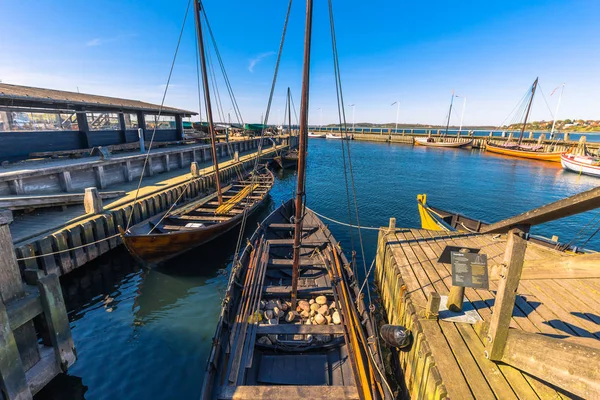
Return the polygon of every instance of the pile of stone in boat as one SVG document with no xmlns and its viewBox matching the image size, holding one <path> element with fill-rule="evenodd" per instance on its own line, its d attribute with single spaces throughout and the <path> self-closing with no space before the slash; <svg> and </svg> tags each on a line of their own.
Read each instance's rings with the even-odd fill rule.
<svg viewBox="0 0 600 400">
<path fill-rule="evenodd" d="M 336 302 L 328 303 L 327 296 L 318 296 L 309 300 L 298 300 L 296 309 L 291 311 L 291 302 L 277 299 L 267 301 L 263 300 L 260 303 L 260 309 L 258 312 L 260 323 L 273 325 L 281 322 L 311 325 L 341 324 L 340 314 Z"/>
</svg>

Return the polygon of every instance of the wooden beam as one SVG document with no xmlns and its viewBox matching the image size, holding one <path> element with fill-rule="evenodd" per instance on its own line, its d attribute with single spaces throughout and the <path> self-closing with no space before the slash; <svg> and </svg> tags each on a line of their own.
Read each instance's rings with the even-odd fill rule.
<svg viewBox="0 0 600 400">
<path fill-rule="evenodd" d="M 56 357 L 56 361 L 64 373 L 76 360 L 75 346 L 72 337 L 65 305 L 58 277 L 53 274 L 42 277 L 38 282 L 38 286 L 41 302 L 51 341 Z"/>
<path fill-rule="evenodd" d="M 490 225 L 481 229 L 482 233 L 503 233 L 508 231 L 514 227 L 521 225 L 537 225 L 594 209 L 600 207 L 600 187 L 598 187 L 546 205 L 535 209 Z"/>
<path fill-rule="evenodd" d="M 590 254 L 584 254 L 566 257 L 555 257 L 547 259 L 535 260 L 525 260 L 520 280 L 555 279 L 600 279 L 600 253 L 592 253 Z M 496 280 L 501 279 L 500 275 L 503 267 L 502 265 L 496 265 L 491 267 L 490 272 L 490 280 Z"/>
<path fill-rule="evenodd" d="M 84 203 L 85 193 L 71 193 L 67 194 L 61 194 L 14 196 L 10 196 L 0 197 L 0 208 L 5 208 L 11 210 L 15 210 L 29 208 L 37 208 L 58 206 L 65 205 L 80 204 Z M 109 199 L 126 195 L 124 191 L 108 191 L 98 193 L 100 199 Z"/>
<path fill-rule="evenodd" d="M 344 334 L 344 327 L 341 325 L 315 325 L 293 324 L 278 324 L 276 325 L 258 325 L 256 334 L 289 334 L 293 335 L 298 334 Z"/>
<path fill-rule="evenodd" d="M 349 386 L 294 386 L 284 385 L 282 386 L 272 385 L 266 386 L 222 386 L 217 396 L 218 400 L 244 400 L 267 399 L 314 399 L 341 399 L 356 400 L 360 399 L 358 392 L 355 385 Z"/>
<path fill-rule="evenodd" d="M 556 386 L 582 398 L 590 399 L 596 398 L 600 392 L 600 349 L 586 346 L 559 339 L 515 329 L 511 329 L 508 333 L 504 353 L 500 361 Z"/>
<path fill-rule="evenodd" d="M 490 360 L 497 361 L 501 359 L 504 351 L 510 323 L 515 303 L 516 296 L 516 292 L 518 288 L 527 246 L 527 241 L 519 235 L 520 231 L 512 229 L 509 233 L 505 253 L 505 270 L 500 274 L 501 278 L 499 282 L 487 337 L 485 355 Z"/>
</svg>

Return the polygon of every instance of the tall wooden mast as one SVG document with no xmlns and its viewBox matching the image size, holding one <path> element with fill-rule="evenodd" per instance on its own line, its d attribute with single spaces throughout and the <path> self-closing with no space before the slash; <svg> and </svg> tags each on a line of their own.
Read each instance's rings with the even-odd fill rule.
<svg viewBox="0 0 600 400">
<path fill-rule="evenodd" d="M 524 122 L 522 127 L 521 130 L 518 142 L 518 145 L 520 145 L 522 141 L 522 140 L 530 112 L 533 100 L 536 90 L 539 78 L 536 78 L 536 79 L 533 84 L 531 90 L 531 97 L 530 97 L 526 113 Z"/>
<path fill-rule="evenodd" d="M 292 124 L 291 121 L 292 121 L 291 116 L 291 91 L 289 87 L 288 88 L 287 93 L 288 113 L 288 127 L 289 145 L 291 150 L 292 127 L 291 129 Z"/>
<path fill-rule="evenodd" d="M 444 136 L 447 136 L 448 132 L 449 125 L 452 109 L 453 105 L 453 101 L 455 96 L 453 90 L 448 116 L 447 123 L 445 131 Z"/>
<path fill-rule="evenodd" d="M 217 154 L 216 147 L 216 140 L 214 128 L 208 77 L 207 72 L 205 52 L 203 38 L 201 23 L 201 5 L 200 0 L 195 0 L 194 2 L 195 18 L 197 30 L 199 52 L 202 72 L 202 76 L 206 105 L 207 119 L 209 126 L 209 130 L 211 141 L 211 151 L 215 172 L 215 179 L 219 206 L 223 203 L 220 180 Z"/>
<path fill-rule="evenodd" d="M 297 290 L 299 275 L 299 263 L 300 249 L 304 211 L 305 182 L 306 168 L 306 152 L 308 137 L 309 86 L 312 28 L 313 0 L 307 0 L 306 11 L 306 21 L 304 45 L 304 57 L 302 87 L 300 115 L 299 142 L 298 174 L 295 205 L 295 220 L 293 256 L 292 287 L 291 300 L 292 306 L 292 310 L 296 309 L 297 295 Z"/>
</svg>

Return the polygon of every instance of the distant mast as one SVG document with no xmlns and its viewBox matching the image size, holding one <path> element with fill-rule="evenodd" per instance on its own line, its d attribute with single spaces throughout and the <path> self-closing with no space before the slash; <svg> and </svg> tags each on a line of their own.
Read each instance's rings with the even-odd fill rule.
<svg viewBox="0 0 600 400">
<path fill-rule="evenodd" d="M 524 133 L 528 119 L 530 112 L 533 100 L 536 90 L 539 78 L 536 78 L 536 79 L 533 84 L 531 90 L 531 97 L 530 97 L 526 113 L 525 118 L 520 134 L 519 139 L 517 145 L 521 145 L 524 134 Z"/>
<path fill-rule="evenodd" d="M 444 136 L 447 136 L 448 132 L 449 124 L 452 110 L 454 97 L 455 97 L 454 92 L 453 90 L 448 116 L 447 123 Z"/>
<path fill-rule="evenodd" d="M 197 30 L 199 52 L 201 61 L 203 82 L 205 97 L 208 124 L 211 141 L 211 151 L 215 172 L 215 180 L 219 205 L 222 205 L 223 201 L 220 180 L 217 154 L 216 147 L 216 141 L 213 120 L 208 78 L 207 73 L 205 53 L 203 39 L 201 24 L 201 15 L 200 13 L 201 9 L 200 0 L 195 0 L 194 2 L 195 18 Z"/>
<path fill-rule="evenodd" d="M 304 208 L 305 182 L 306 166 L 306 156 L 308 125 L 309 93 L 310 65 L 312 29 L 313 0 L 307 0 L 306 11 L 306 22 L 304 44 L 304 59 L 302 85 L 300 115 L 298 163 L 298 173 L 295 206 L 293 259 L 292 270 L 292 289 L 291 296 L 292 310 L 296 309 L 297 295 L 297 290 L 299 275 L 299 264 L 303 214 Z"/>
<path fill-rule="evenodd" d="M 565 85 L 565 83 L 563 83 L 561 89 L 556 109 L 554 116 L 554 120 L 552 126 L 550 134 L 550 138 L 552 138 L 554 133 L 556 123 L 560 106 L 563 93 Z"/>
</svg>

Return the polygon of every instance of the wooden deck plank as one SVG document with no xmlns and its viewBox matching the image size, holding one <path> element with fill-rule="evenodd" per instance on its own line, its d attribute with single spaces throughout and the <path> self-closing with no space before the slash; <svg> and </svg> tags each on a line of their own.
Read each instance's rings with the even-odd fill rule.
<svg viewBox="0 0 600 400">
<path fill-rule="evenodd" d="M 464 341 L 473 345 L 480 345 L 475 349 L 471 349 L 471 354 L 478 362 L 478 366 L 482 369 L 482 373 L 488 372 L 485 378 L 489 383 L 495 383 L 498 387 L 492 387 L 495 393 L 499 393 L 498 398 L 514 398 L 513 386 L 517 388 L 519 392 L 525 394 L 526 398 L 530 398 L 530 386 L 527 378 L 520 374 L 510 374 L 506 377 L 501 371 L 496 364 L 485 359 L 483 345 L 472 327 L 461 324 L 454 324 L 458 327 L 465 327 L 468 331 L 461 329 L 461 335 Z M 489 299 L 494 297 L 488 290 L 465 290 L 465 296 L 471 303 L 473 298 L 479 297 L 483 300 L 486 296 Z M 462 239 L 462 244 L 468 247 L 479 248 L 483 248 L 485 244 L 472 237 L 467 239 Z M 487 318 L 491 317 L 491 309 L 485 306 L 482 310 Z M 448 329 L 443 331 L 447 336 L 451 336 L 453 332 Z M 439 241 L 429 242 L 431 246 L 439 246 Z M 438 265 L 446 265 L 449 272 L 450 266 L 446 264 L 438 263 Z M 440 255 L 444 247 L 439 247 L 438 250 Z M 467 292 L 470 292 L 471 298 L 467 297 Z M 474 392 L 478 398 L 480 393 Z M 422 235 L 428 235 L 425 231 Z M 484 370 L 485 365 L 489 368 Z M 477 340 L 473 340 L 474 335 Z M 468 335 L 469 331 L 473 334 Z M 443 324 L 442 320 L 439 325 Z"/>
<path fill-rule="evenodd" d="M 391 248 L 393 254 L 396 259 L 398 272 L 401 274 L 407 288 L 407 293 L 411 295 L 416 304 L 422 306 L 426 305 L 426 297 L 417 277 L 412 267 L 411 259 L 405 250 L 403 245 L 397 244 Z M 404 236 L 401 232 L 396 232 L 398 243 L 406 240 Z M 414 262 L 414 257 L 411 253 L 412 259 Z"/>
<path fill-rule="evenodd" d="M 491 383 L 495 377 L 497 382 L 491 384 L 492 390 L 496 389 L 495 393 L 499 398 L 514 396 L 516 391 L 519 398 L 537 398 L 536 391 L 551 398 L 560 398 L 555 390 L 518 371 L 502 369 L 483 357 L 483 345 L 472 327 L 459 324 L 455 324 L 461 326 L 461 336 L 465 343 L 469 340 L 477 339 L 480 348 L 478 353 L 479 361 L 477 365 L 483 370 L 482 365 L 488 364 L 494 366 L 495 372 L 489 373 L 485 378 Z M 428 235 L 435 240 L 426 242 L 419 242 L 420 246 L 431 248 L 427 252 L 423 250 L 421 261 L 427 259 L 431 260 L 433 256 L 440 254 L 444 247 L 449 244 L 478 248 L 490 256 L 491 262 L 501 262 L 504 254 L 503 246 L 505 242 L 492 242 L 482 237 L 463 238 L 457 239 L 451 244 L 452 238 L 441 239 L 443 235 Z M 468 301 L 484 301 L 486 305 L 483 310 L 484 318 L 491 316 L 491 308 L 494 296 L 491 292 L 479 289 L 475 290 L 467 288 L 465 295 Z M 527 312 L 516 307 L 513 319 L 520 323 L 513 323 L 514 327 L 524 326 L 527 330 L 538 331 L 536 327 L 527 317 Z M 428 232 L 418 230 L 413 232 L 416 239 L 419 234 L 427 236 Z M 450 266 L 437 262 L 436 265 L 450 272 Z M 445 329 L 444 332 L 448 339 L 454 332 Z M 495 290 L 497 283 L 491 282 L 490 290 Z"/>
<path fill-rule="evenodd" d="M 597 325 L 591 321 L 583 319 L 573 314 L 573 312 L 579 312 L 580 309 L 570 307 L 570 303 L 559 294 L 556 289 L 551 288 L 545 280 L 537 280 L 535 281 L 528 281 L 527 287 L 535 292 L 534 293 L 546 306 L 550 306 L 553 313 L 573 330 L 577 336 L 588 337 L 595 337 L 592 333 L 597 329 Z"/>
</svg>

